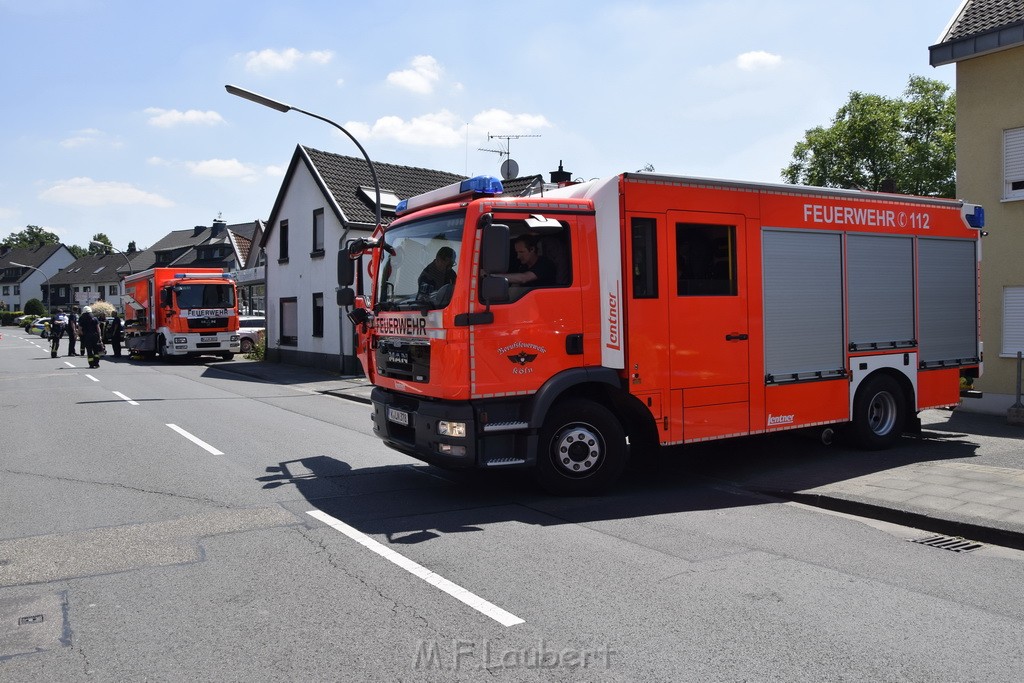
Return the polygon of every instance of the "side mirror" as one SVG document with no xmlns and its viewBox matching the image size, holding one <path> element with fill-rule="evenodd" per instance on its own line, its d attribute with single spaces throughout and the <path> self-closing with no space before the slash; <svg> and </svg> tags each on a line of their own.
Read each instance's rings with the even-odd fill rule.
<svg viewBox="0 0 1024 683">
<path fill-rule="evenodd" d="M 342 287 L 337 289 L 336 293 L 337 297 L 337 305 L 340 307 L 345 307 L 352 306 L 355 301 L 355 295 L 354 290 L 350 287 Z"/>
<path fill-rule="evenodd" d="M 488 275 L 482 278 L 480 293 L 480 298 L 486 305 L 502 303 L 507 303 L 510 299 L 509 283 L 506 277 L 492 275 Z"/>
<path fill-rule="evenodd" d="M 355 275 L 355 262 L 350 256 L 350 249 L 343 245 L 339 245 L 337 264 L 337 274 L 338 286 L 342 288 L 350 287 L 354 283 Z"/>
<path fill-rule="evenodd" d="M 483 226 L 481 240 L 481 269 L 486 273 L 507 272 L 510 259 L 510 230 L 508 225 L 488 223 Z"/>
</svg>

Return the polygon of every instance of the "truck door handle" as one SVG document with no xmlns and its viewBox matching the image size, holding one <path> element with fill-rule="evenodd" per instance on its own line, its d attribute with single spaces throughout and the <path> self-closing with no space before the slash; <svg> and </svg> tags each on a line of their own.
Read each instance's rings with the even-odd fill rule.
<svg viewBox="0 0 1024 683">
<path fill-rule="evenodd" d="M 726 341 L 743 341 L 748 340 L 748 335 L 744 333 L 737 333 L 733 334 L 728 334 L 724 337 Z"/>
</svg>

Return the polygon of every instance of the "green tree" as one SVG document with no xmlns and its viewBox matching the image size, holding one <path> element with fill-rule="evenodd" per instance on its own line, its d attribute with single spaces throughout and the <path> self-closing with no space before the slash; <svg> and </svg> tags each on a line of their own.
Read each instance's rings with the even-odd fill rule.
<svg viewBox="0 0 1024 683">
<path fill-rule="evenodd" d="M 60 244 L 60 239 L 56 234 L 34 225 L 28 225 L 24 230 L 11 234 L 3 240 L 0 246 L 15 248 L 34 248 L 41 242 L 47 244 Z"/>
<path fill-rule="evenodd" d="M 111 250 L 107 248 L 112 246 L 110 239 L 103 233 L 98 233 L 93 236 L 87 252 L 91 255 L 106 253 Z M 107 246 L 105 247 L 94 244 L 92 242 L 98 242 Z"/>
<path fill-rule="evenodd" d="M 787 183 L 860 189 L 945 197 L 955 197 L 955 94 L 944 82 L 912 75 L 902 97 L 894 99 L 854 91 L 836 114 L 830 127 L 816 127 L 805 132 L 805 138 L 795 145 L 791 161 L 782 171 L 782 177 Z"/>
<path fill-rule="evenodd" d="M 77 245 L 67 245 L 67 247 L 74 257 L 78 259 L 90 253 L 87 249 Z"/>
</svg>

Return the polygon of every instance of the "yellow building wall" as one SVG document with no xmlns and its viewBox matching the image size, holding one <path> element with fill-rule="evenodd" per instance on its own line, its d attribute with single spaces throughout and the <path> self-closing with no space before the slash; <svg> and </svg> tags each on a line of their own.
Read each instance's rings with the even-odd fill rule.
<svg viewBox="0 0 1024 683">
<path fill-rule="evenodd" d="M 981 290 L 982 338 L 984 342 L 984 375 L 974 386 L 987 394 L 1005 394 L 1009 399 L 1004 408 L 1012 403 L 1016 382 L 1016 359 L 1001 357 L 1003 290 L 1004 286 L 1024 286 L 1024 200 L 1003 201 L 1003 130 L 1024 127 L 1024 46 L 958 62 L 956 69 L 957 110 L 956 139 L 958 198 L 983 205 L 986 212 L 986 231 L 990 234 L 982 241 Z"/>
</svg>

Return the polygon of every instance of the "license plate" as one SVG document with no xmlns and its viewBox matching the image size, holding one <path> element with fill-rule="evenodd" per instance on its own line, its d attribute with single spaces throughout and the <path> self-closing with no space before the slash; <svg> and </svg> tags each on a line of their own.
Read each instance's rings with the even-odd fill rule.
<svg viewBox="0 0 1024 683">
<path fill-rule="evenodd" d="M 205 336 L 201 337 L 201 342 L 217 342 L 218 340 L 219 339 L 215 336 Z"/>
<path fill-rule="evenodd" d="M 387 410 L 387 416 L 388 420 L 404 426 L 409 426 L 409 412 L 404 411 L 389 407 Z"/>
</svg>

